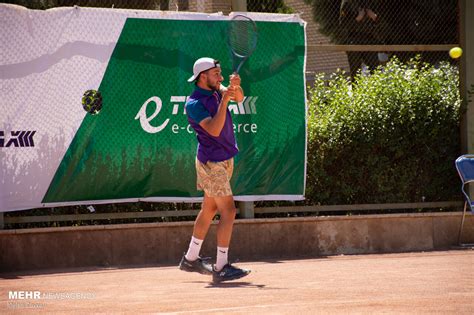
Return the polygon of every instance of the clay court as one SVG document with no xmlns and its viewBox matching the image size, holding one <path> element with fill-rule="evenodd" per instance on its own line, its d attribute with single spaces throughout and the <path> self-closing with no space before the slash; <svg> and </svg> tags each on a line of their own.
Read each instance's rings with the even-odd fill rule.
<svg viewBox="0 0 474 315">
<path fill-rule="evenodd" d="M 182 272 L 175 266 L 138 266 L 126 268 L 52 270 L 48 271 L 0 273 L 0 309 L 2 313 L 20 314 L 31 313 L 155 313 L 186 314 L 212 313 L 261 314 L 368 313 L 419 313 L 474 314 L 474 250 L 445 251 L 320 257 L 312 259 L 240 262 L 240 266 L 253 269 L 248 277 L 232 282 L 213 285 L 209 276 Z M 9 299 L 9 291 L 37 291 L 50 299 Z"/>
</svg>

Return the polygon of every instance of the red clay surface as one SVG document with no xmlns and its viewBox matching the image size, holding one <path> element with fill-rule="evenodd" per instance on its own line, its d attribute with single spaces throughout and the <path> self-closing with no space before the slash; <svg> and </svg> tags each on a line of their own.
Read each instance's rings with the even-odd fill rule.
<svg viewBox="0 0 474 315">
<path fill-rule="evenodd" d="M 0 314 L 49 313 L 147 313 L 202 314 L 214 313 L 256 314 L 373 313 L 429 313 L 474 314 L 474 250 L 440 252 L 339 256 L 313 259 L 239 263 L 240 266 L 253 269 L 248 277 L 232 282 L 216 285 L 210 284 L 210 276 L 183 272 L 176 267 L 148 267 L 117 269 L 62 270 L 43 272 L 6 273 L 0 274 Z M 50 299 L 11 299 L 8 292 L 21 291 L 38 291 L 41 296 Z"/>
</svg>

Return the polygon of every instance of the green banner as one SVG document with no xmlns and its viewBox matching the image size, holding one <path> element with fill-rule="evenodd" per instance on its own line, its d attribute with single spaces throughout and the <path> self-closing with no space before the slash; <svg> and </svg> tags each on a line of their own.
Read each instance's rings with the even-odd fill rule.
<svg viewBox="0 0 474 315">
<path fill-rule="evenodd" d="M 226 86 L 233 66 L 226 40 L 227 20 L 202 21 L 128 18 L 114 50 L 99 88 L 103 97 L 103 108 L 99 115 L 86 115 L 70 146 L 65 154 L 43 199 L 44 203 L 93 200 L 114 200 L 134 198 L 167 197 L 181 198 L 202 196 L 202 192 L 196 190 L 195 158 L 197 146 L 196 136 L 188 124 L 184 108 L 186 99 L 195 87 L 186 81 L 191 75 L 194 61 L 203 56 L 220 59 Z M 260 39 L 256 50 L 240 71 L 246 97 L 243 103 L 229 105 L 240 152 L 235 159 L 235 169 L 232 184 L 234 195 L 255 200 L 268 199 L 301 199 L 304 194 L 306 153 L 305 102 L 304 66 L 305 62 L 305 38 L 303 25 L 298 23 L 256 21 Z"/>
</svg>

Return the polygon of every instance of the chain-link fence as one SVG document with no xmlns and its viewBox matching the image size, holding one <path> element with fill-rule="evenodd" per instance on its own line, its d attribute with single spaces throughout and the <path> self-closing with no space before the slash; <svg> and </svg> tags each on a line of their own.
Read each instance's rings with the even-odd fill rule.
<svg viewBox="0 0 474 315">
<path fill-rule="evenodd" d="M 316 73 L 332 73 L 341 68 L 353 75 L 362 69 L 370 69 L 387 62 L 391 57 L 395 56 L 402 60 L 407 60 L 419 54 L 423 60 L 435 64 L 441 61 L 458 62 L 450 58 L 447 50 L 459 42 L 459 0 L 294 0 L 246 0 L 245 9 L 250 12 L 287 13 L 299 14 L 307 23 L 307 80 L 310 84 Z M 238 11 L 233 0 L 9 0 L 3 2 L 12 3 L 35 9 L 46 9 L 63 6 L 103 7 L 114 8 L 203 12 L 222 12 L 226 14 L 232 11 Z M 150 204 L 150 210 L 159 210 L 160 204 Z M 169 204 L 162 207 L 169 209 Z"/>
<path fill-rule="evenodd" d="M 321 33 L 329 37 L 332 42 L 339 44 L 383 44 L 387 45 L 402 44 L 406 45 L 415 44 L 451 44 L 458 41 L 457 33 L 458 29 L 457 22 L 457 0 L 406 0 L 392 1 L 370 0 L 343 0 L 339 1 L 313 0 L 312 5 L 314 18 L 319 23 Z"/>
<path fill-rule="evenodd" d="M 395 1 L 375 0 L 249 0 L 245 1 L 233 0 L 65 0 L 14 0 L 9 2 L 19 4 L 30 8 L 43 9 L 59 6 L 86 6 L 137 9 L 206 12 L 222 12 L 226 14 L 232 11 L 246 10 L 250 12 L 285 13 L 298 13 L 307 23 L 307 41 L 308 47 L 307 70 L 307 80 L 311 81 L 316 73 L 331 73 L 341 69 L 355 75 L 357 71 L 371 69 L 383 64 L 395 55 L 404 62 L 420 54 L 422 60 L 434 64 L 442 61 L 454 62 L 447 53 L 448 47 L 456 45 L 459 41 L 458 0 L 399 0 Z M 371 45 L 370 50 L 366 45 Z"/>
<path fill-rule="evenodd" d="M 312 74 L 320 72 L 332 73 L 339 68 L 348 71 L 353 75 L 362 70 L 372 69 L 386 62 L 395 55 L 399 60 L 406 61 L 419 55 L 423 61 L 435 64 L 441 61 L 455 62 L 449 56 L 447 52 L 448 48 L 456 45 L 459 41 L 458 0 L 403 0 L 395 1 L 373 0 L 289 0 L 281 1 L 247 0 L 247 11 L 258 12 L 297 13 L 307 22 L 308 55 L 307 68 L 309 81 Z"/>
<path fill-rule="evenodd" d="M 351 71 L 352 76 L 362 68 L 373 68 L 384 63 L 393 56 L 405 61 L 418 55 L 424 61 L 435 64 L 442 60 L 451 61 L 446 49 L 459 43 L 458 0 L 407 0 L 393 1 L 371 0 L 304 0 L 308 7 L 302 7 L 297 0 L 287 0 L 288 5 L 299 5 L 305 18 L 308 22 L 309 70 L 316 72 L 325 67 L 317 60 L 337 60 L 341 61 L 340 50 L 346 55 L 346 65 L 341 68 Z M 344 47 L 317 47 L 323 44 L 351 45 Z M 363 45 L 373 45 L 369 49 Z M 313 28 L 312 23 L 317 24 Z"/>
</svg>

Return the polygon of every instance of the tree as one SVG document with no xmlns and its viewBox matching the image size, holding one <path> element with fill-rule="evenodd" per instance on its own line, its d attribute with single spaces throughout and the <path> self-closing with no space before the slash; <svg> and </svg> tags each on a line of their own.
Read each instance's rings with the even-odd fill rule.
<svg viewBox="0 0 474 315">
<path fill-rule="evenodd" d="M 383 44 L 387 45 L 434 44 L 452 44 L 458 42 L 458 29 L 457 0 L 400 0 L 394 1 L 372 0 L 305 0 L 305 2 L 312 5 L 314 19 L 320 26 L 321 33 L 329 37 L 335 44 L 366 45 Z M 348 52 L 351 72 L 360 68 L 362 62 L 372 67 L 378 65 L 377 53 L 359 52 Z M 440 55 L 426 53 L 423 57 L 427 61 L 433 63 L 439 61 Z M 413 57 L 413 54 L 398 54 L 401 60 Z"/>
<path fill-rule="evenodd" d="M 247 0 L 247 7 L 248 11 L 252 12 L 256 12 L 279 13 L 292 13 L 294 12 L 292 8 L 287 6 L 284 2 L 283 0 Z"/>
</svg>

